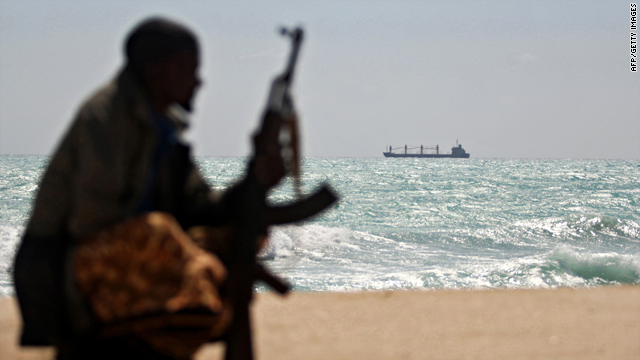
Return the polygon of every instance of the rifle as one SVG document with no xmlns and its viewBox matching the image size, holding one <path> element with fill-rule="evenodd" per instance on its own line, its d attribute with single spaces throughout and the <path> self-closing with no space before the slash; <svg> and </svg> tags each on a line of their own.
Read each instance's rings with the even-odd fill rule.
<svg viewBox="0 0 640 360">
<path fill-rule="evenodd" d="M 237 186 L 230 190 L 233 203 L 229 205 L 233 216 L 236 233 L 226 264 L 229 272 L 228 280 L 221 290 L 221 294 L 232 303 L 234 313 L 232 322 L 223 339 L 227 343 L 225 360 L 253 360 L 253 354 L 250 312 L 249 307 L 251 302 L 254 282 L 259 278 L 281 294 L 286 294 L 291 289 L 288 285 L 271 273 L 257 261 L 257 239 L 266 234 L 269 226 L 295 222 L 314 216 L 327 208 L 339 198 L 328 185 L 324 184 L 311 195 L 303 199 L 300 190 L 300 176 L 298 132 L 297 121 L 290 92 L 294 71 L 303 37 L 303 31 L 300 27 L 290 30 L 283 28 L 280 33 L 289 37 L 292 43 L 292 49 L 285 70 L 273 80 L 261 126 L 254 136 L 254 153 L 249 164 L 246 178 Z M 292 174 L 297 201 L 286 206 L 271 206 L 266 202 L 267 192 L 287 173 Z M 269 169 L 274 176 L 259 177 L 260 162 L 273 155 L 284 157 L 284 165 L 281 175 L 278 169 Z"/>
</svg>

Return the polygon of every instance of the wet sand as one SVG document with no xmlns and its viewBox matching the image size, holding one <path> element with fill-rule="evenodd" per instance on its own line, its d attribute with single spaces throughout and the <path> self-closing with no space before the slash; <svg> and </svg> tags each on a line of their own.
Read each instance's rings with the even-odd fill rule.
<svg viewBox="0 0 640 360">
<path fill-rule="evenodd" d="M 485 359 L 489 360 L 510 359 L 640 359 L 640 285 L 589 289 L 514 290 L 459 291 L 453 290 L 343 293 L 295 293 L 284 299 L 272 294 L 258 294 L 254 307 L 256 360 L 317 359 Z M 55 355 L 50 348 L 17 348 L 19 322 L 15 299 L 0 299 L 0 359 L 52 359 Z M 202 347 L 195 359 L 220 359 L 223 348 L 219 344 Z"/>
</svg>

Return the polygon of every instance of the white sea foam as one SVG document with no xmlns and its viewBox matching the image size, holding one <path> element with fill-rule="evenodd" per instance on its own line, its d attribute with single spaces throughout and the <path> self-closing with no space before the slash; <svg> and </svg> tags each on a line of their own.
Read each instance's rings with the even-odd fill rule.
<svg viewBox="0 0 640 360">
<path fill-rule="evenodd" d="M 8 268 L 12 262 L 21 235 L 24 229 L 24 226 L 12 227 L 13 226 L 0 225 L 0 270 Z"/>
<path fill-rule="evenodd" d="M 301 226 L 295 225 L 277 226 L 272 228 L 269 237 L 269 243 L 259 256 L 261 259 L 273 259 L 279 257 L 288 257 L 297 251 L 313 251 L 336 244 L 344 243 L 344 246 L 352 246 L 345 242 L 349 237 L 350 231 L 343 229 L 326 227 L 314 224 Z"/>
<path fill-rule="evenodd" d="M 23 227 L 11 227 L 13 226 L 0 225 L 0 297 L 9 296 L 13 295 L 12 278 L 12 267 L 20 236 L 23 231 Z"/>
</svg>

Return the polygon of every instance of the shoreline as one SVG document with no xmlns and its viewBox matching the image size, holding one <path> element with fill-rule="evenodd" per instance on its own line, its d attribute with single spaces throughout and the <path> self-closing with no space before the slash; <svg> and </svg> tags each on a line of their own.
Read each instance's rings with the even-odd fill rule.
<svg viewBox="0 0 640 360">
<path fill-rule="evenodd" d="M 271 293 L 257 294 L 253 307 L 256 360 L 319 359 L 492 359 L 640 359 L 640 285 L 625 285 L 588 288 L 465 290 L 386 291 L 382 292 L 312 293 L 297 292 L 283 298 Z M 19 317 L 15 298 L 0 298 L 0 359 L 21 359 L 46 360 L 54 358 L 53 348 L 18 348 Z M 223 351 L 221 344 L 205 345 L 196 355 L 196 360 L 221 359 Z"/>
</svg>

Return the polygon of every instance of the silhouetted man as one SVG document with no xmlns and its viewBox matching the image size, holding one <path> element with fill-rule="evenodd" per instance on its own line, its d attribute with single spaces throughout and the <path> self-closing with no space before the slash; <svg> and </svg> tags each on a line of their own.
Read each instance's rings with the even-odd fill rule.
<svg viewBox="0 0 640 360">
<path fill-rule="evenodd" d="M 205 320 L 198 324 L 200 330 L 210 325 L 219 333 L 228 321 L 228 309 L 216 292 L 227 273 L 217 256 L 202 251 L 183 231 L 195 225 L 224 226 L 230 222 L 229 203 L 234 201 L 231 195 L 217 197 L 203 179 L 190 157 L 188 145 L 182 142 L 180 134 L 188 126 L 183 115 L 191 110 L 193 98 L 201 82 L 198 74 L 199 50 L 195 35 L 181 24 L 155 17 L 136 26 L 126 40 L 126 64 L 114 80 L 91 96 L 81 107 L 50 161 L 41 183 L 29 222 L 15 262 L 15 286 L 24 322 L 21 345 L 55 345 L 60 358 L 108 358 L 126 355 L 137 358 L 167 358 L 189 356 L 209 335 L 208 330 L 200 334 L 202 338 L 188 343 L 169 344 L 160 337 L 143 332 L 107 337 L 98 333 L 104 324 L 113 324 L 149 314 L 170 313 L 192 310 L 202 312 Z M 285 174 L 278 147 L 263 155 L 253 169 L 261 169 L 256 178 L 267 187 L 275 185 Z"/>
</svg>

